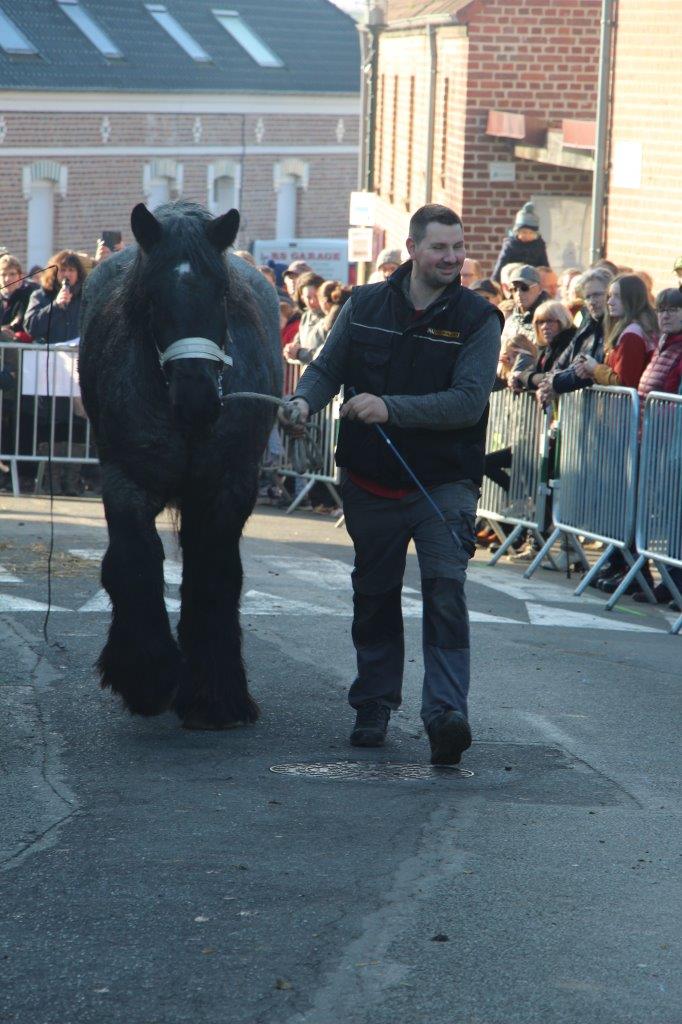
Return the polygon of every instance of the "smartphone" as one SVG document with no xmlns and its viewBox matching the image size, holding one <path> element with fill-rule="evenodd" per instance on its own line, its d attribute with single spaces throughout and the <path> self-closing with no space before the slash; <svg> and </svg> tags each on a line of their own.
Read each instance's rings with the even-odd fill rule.
<svg viewBox="0 0 682 1024">
<path fill-rule="evenodd" d="M 113 252 L 116 246 L 122 241 L 122 234 L 120 230 L 103 230 L 100 236 L 104 244 Z"/>
</svg>

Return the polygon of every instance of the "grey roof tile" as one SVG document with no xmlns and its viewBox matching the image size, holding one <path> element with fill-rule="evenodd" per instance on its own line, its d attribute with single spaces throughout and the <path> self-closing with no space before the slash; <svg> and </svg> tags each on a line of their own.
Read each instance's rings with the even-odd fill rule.
<svg viewBox="0 0 682 1024">
<path fill-rule="evenodd" d="M 168 10 L 211 56 L 211 64 L 194 62 L 151 17 L 141 0 L 80 0 L 123 53 L 123 59 L 106 59 L 61 10 L 55 0 L 22 0 L 19 4 L 0 0 L 0 7 L 38 48 L 38 55 L 9 55 L 0 49 L 0 89 L 47 90 L 288 92 L 357 93 L 359 89 L 359 41 L 354 21 L 328 0 L 164 0 Z M 215 19 L 211 8 L 235 10 L 283 61 L 282 68 L 261 68 Z"/>
</svg>

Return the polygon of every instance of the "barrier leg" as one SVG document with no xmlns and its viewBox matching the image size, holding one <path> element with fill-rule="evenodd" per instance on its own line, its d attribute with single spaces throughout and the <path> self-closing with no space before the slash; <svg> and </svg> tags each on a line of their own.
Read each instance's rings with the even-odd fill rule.
<svg viewBox="0 0 682 1024">
<path fill-rule="evenodd" d="M 297 495 L 292 503 L 286 510 L 287 515 L 293 512 L 308 494 L 316 482 L 315 478 L 311 478 L 301 492 Z"/>
<path fill-rule="evenodd" d="M 20 495 L 19 478 L 18 474 L 17 461 L 15 458 L 10 461 L 10 467 L 13 496 L 17 497 Z"/>
<path fill-rule="evenodd" d="M 594 577 L 598 575 L 601 569 L 612 553 L 615 549 L 615 545 L 609 544 L 601 556 L 592 568 L 588 572 L 574 592 L 574 596 L 580 596 L 589 585 Z"/>
<path fill-rule="evenodd" d="M 525 527 L 519 524 L 512 531 L 504 541 L 487 564 L 489 566 L 494 566 L 519 536 L 524 531 Z"/>
<path fill-rule="evenodd" d="M 341 526 L 345 524 L 345 514 L 342 514 L 337 520 L 335 523 L 335 528 L 337 529 L 341 527 Z"/>
<path fill-rule="evenodd" d="M 678 607 L 682 608 L 682 595 L 679 589 L 674 582 L 671 577 L 667 567 L 664 563 L 656 563 L 658 569 L 661 574 L 663 581 L 670 591 Z M 669 631 L 672 634 L 677 634 L 682 627 L 682 614 L 673 624 Z"/>
<path fill-rule="evenodd" d="M 611 611 L 615 605 L 634 579 L 639 576 L 640 570 L 647 560 L 645 557 L 640 555 L 634 563 L 632 561 L 632 555 L 628 558 L 629 552 L 624 549 L 623 554 L 632 566 L 623 579 L 620 585 L 607 602 L 605 609 Z M 651 600 L 655 600 L 648 585 L 644 581 L 644 588 Z"/>
<path fill-rule="evenodd" d="M 525 579 L 530 579 L 545 557 L 549 555 L 549 552 L 552 546 L 561 535 L 561 529 L 555 528 L 533 561 L 523 575 Z"/>
</svg>

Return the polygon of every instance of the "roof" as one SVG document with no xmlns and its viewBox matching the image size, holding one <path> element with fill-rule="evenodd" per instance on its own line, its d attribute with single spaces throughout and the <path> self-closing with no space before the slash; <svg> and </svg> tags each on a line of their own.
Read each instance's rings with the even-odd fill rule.
<svg viewBox="0 0 682 1024">
<path fill-rule="evenodd" d="M 386 0 L 386 19 L 388 23 L 410 19 L 424 19 L 431 17 L 454 15 L 458 14 L 460 10 L 470 5 L 471 0 Z"/>
<path fill-rule="evenodd" d="M 74 0 L 21 0 L 0 0 L 0 13 L 4 13 L 38 51 L 34 54 L 9 54 L 0 48 L 0 90 L 120 91 L 326 93 L 359 93 L 360 59 L 358 33 L 354 20 L 328 0 L 169 0 L 149 7 L 165 8 L 211 59 L 207 62 L 194 60 L 154 19 L 141 0 L 77 0 L 123 55 L 119 58 L 103 56 L 65 12 Z M 281 62 L 282 66 L 261 66 L 218 21 L 213 11 L 235 12 Z"/>
</svg>

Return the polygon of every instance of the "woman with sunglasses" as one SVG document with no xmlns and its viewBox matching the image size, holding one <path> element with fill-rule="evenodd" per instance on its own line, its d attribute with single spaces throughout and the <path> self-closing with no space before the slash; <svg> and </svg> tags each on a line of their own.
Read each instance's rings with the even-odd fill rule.
<svg viewBox="0 0 682 1024">
<path fill-rule="evenodd" d="M 541 303 L 536 309 L 533 316 L 533 326 L 538 355 L 533 365 L 529 366 L 520 360 L 513 366 L 510 383 L 514 390 L 535 390 L 545 374 L 549 373 L 562 353 L 571 343 L 576 333 L 576 329 L 571 320 L 570 313 L 560 301 L 551 300 Z"/>
</svg>

